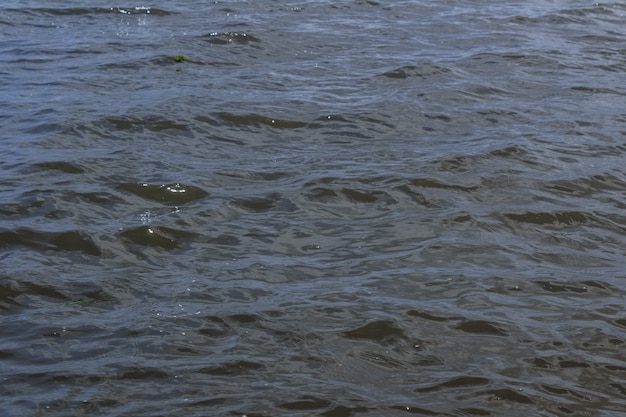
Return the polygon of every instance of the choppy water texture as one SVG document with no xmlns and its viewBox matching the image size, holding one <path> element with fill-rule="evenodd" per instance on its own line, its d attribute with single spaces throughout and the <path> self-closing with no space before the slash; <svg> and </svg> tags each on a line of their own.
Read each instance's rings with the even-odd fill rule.
<svg viewBox="0 0 626 417">
<path fill-rule="evenodd" d="M 103 5 L 101 1 L 10 1 L 0 7 L 0 409 L 8 416 L 615 416 L 626 415 L 626 7 L 623 2 L 553 1 L 267 1 L 167 2 Z"/>
</svg>

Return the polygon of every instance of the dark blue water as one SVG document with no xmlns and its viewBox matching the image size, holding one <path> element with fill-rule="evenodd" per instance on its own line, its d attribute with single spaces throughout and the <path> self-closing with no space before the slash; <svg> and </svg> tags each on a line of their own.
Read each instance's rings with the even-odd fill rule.
<svg viewBox="0 0 626 417">
<path fill-rule="evenodd" d="M 553 1 L 521 2 L 470 1 L 160 2 L 144 4 L 6 0 L 0 7 L 0 412 L 8 416 L 547 416 L 626 416 L 626 168 L 626 6 L 620 2 Z"/>
</svg>

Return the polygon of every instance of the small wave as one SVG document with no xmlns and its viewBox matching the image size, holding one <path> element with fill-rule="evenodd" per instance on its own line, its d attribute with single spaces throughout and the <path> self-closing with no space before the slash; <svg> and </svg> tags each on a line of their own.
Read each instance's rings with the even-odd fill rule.
<svg viewBox="0 0 626 417">
<path fill-rule="evenodd" d="M 243 375 L 248 374 L 254 371 L 263 370 L 266 366 L 260 363 L 247 360 L 237 360 L 201 368 L 194 371 L 196 373 L 205 374 L 215 376 L 226 376 Z"/>
<path fill-rule="evenodd" d="M 587 286 L 583 284 L 579 285 L 575 285 L 562 283 L 557 283 L 549 281 L 536 281 L 535 284 L 545 291 L 551 293 L 587 293 Z"/>
<path fill-rule="evenodd" d="M 210 194 L 198 187 L 194 186 L 177 183 L 161 185 L 157 185 L 130 183 L 125 183 L 118 186 L 123 190 L 145 199 L 162 202 L 162 203 L 180 205 L 204 198 Z"/>
<path fill-rule="evenodd" d="M 170 120 L 161 116 L 148 116 L 150 117 L 138 118 L 123 118 L 113 117 L 104 119 L 99 123 L 107 125 L 111 125 L 117 130 L 144 129 L 155 132 L 160 132 L 170 130 L 175 130 L 184 131 L 188 129 L 187 125 Z"/>
<path fill-rule="evenodd" d="M 149 367 L 133 366 L 135 367 L 122 368 L 118 370 L 114 375 L 111 375 L 110 379 L 115 380 L 149 380 L 168 379 L 173 376 L 161 369 Z"/>
<path fill-rule="evenodd" d="M 305 127 L 309 123 L 298 121 L 274 118 L 252 113 L 250 114 L 240 114 L 240 115 L 227 112 L 221 112 L 217 114 L 221 119 L 232 123 L 238 126 L 267 126 L 284 129 L 293 129 Z"/>
<path fill-rule="evenodd" d="M 377 202 L 392 203 L 396 201 L 386 192 L 373 190 L 361 190 L 348 188 L 334 189 L 326 187 L 314 187 L 308 193 L 308 198 L 320 202 L 327 202 L 330 200 L 344 200 L 353 203 L 358 204 L 379 203 Z"/>
<path fill-rule="evenodd" d="M 139 7 L 130 7 L 90 8 L 40 8 L 28 9 L 24 11 L 35 13 L 39 13 L 53 15 L 57 16 L 78 15 L 103 14 L 110 14 L 112 13 L 130 15 L 135 15 L 139 14 L 144 15 L 148 15 L 165 16 L 175 14 L 176 12 L 169 11 L 162 9 L 138 6 Z"/>
<path fill-rule="evenodd" d="M 443 189 L 463 191 L 466 192 L 470 192 L 478 190 L 481 187 L 477 186 L 466 186 L 446 183 L 441 181 L 429 178 L 416 178 L 412 180 L 411 179 L 410 184 L 415 187 L 424 188 Z"/>
<path fill-rule="evenodd" d="M 225 45 L 235 43 L 240 44 L 259 43 L 260 39 L 255 36 L 246 33 L 238 32 L 211 32 L 203 37 L 208 43 L 216 45 Z"/>
<path fill-rule="evenodd" d="M 280 171 L 274 172 L 255 172 L 239 170 L 232 169 L 218 172 L 217 175 L 221 175 L 227 177 L 246 180 L 247 181 L 258 181 L 262 182 L 269 181 L 275 181 L 287 178 L 291 176 L 291 174 L 287 172 Z"/>
<path fill-rule="evenodd" d="M 417 65 L 411 65 L 403 66 L 381 74 L 382 77 L 397 79 L 417 78 L 424 79 L 430 79 L 434 77 L 451 74 L 452 70 L 449 68 L 444 66 L 428 63 Z"/>
<path fill-rule="evenodd" d="M 457 390 L 465 388 L 472 388 L 478 386 L 488 385 L 491 381 L 489 379 L 481 377 L 465 376 L 459 376 L 437 384 L 424 387 L 418 388 L 414 391 L 422 393 L 443 390 L 448 389 L 452 389 Z"/>
<path fill-rule="evenodd" d="M 426 320 L 438 322 L 443 322 L 457 320 L 461 317 L 444 317 L 437 315 L 432 314 L 424 311 L 409 310 L 406 315 L 413 317 L 417 317 L 421 319 Z"/>
<path fill-rule="evenodd" d="M 142 226 L 125 230 L 120 233 L 121 238 L 131 244 L 143 246 L 160 248 L 169 250 L 178 249 L 186 242 L 196 236 L 194 233 L 172 228 L 160 226 Z"/>
<path fill-rule="evenodd" d="M 364 187 L 344 186 L 349 183 L 353 185 L 355 181 L 347 181 L 346 179 L 331 177 L 323 177 L 308 182 L 304 185 L 308 189 L 306 193 L 307 198 L 311 200 L 323 203 L 327 203 L 332 201 L 339 202 L 344 201 L 353 204 L 370 204 L 374 203 L 393 204 L 397 202 L 389 193 L 372 186 L 379 182 L 385 182 L 386 178 L 370 179 L 364 179 L 355 182 L 361 183 Z"/>
<path fill-rule="evenodd" d="M 264 212 L 276 209 L 285 212 L 293 212 L 298 210 L 298 207 L 290 200 L 281 194 L 272 194 L 265 197 L 245 197 L 232 200 L 231 204 L 250 212 Z"/>
<path fill-rule="evenodd" d="M 588 224 L 593 222 L 593 215 L 587 213 L 575 211 L 561 211 L 552 213 L 548 212 L 529 212 L 518 214 L 512 213 L 508 213 L 504 215 L 507 218 L 516 222 L 533 224 L 543 226 L 554 226 L 558 227 L 567 226 L 575 226 L 583 224 Z"/>
</svg>

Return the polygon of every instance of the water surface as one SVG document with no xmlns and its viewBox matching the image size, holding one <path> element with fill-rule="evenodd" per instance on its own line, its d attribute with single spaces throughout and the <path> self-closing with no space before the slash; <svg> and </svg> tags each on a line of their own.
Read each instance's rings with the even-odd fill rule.
<svg viewBox="0 0 626 417">
<path fill-rule="evenodd" d="M 550 1 L 452 1 L 191 2 L 183 0 L 138 5 L 29 0 L 4 2 L 0 9 L 0 362 L 0 407 L 10 416 L 282 416 L 614 416 L 626 414 L 626 216 L 626 77 L 626 7 L 622 2 Z"/>
</svg>

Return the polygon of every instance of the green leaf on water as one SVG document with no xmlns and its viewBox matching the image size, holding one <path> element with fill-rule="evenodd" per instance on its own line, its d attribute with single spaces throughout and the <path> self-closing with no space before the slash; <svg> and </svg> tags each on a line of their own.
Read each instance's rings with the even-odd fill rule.
<svg viewBox="0 0 626 417">
<path fill-rule="evenodd" d="M 178 55 L 174 57 L 175 61 L 178 62 L 182 62 L 186 61 L 186 60 L 185 56 L 181 55 Z"/>
</svg>

